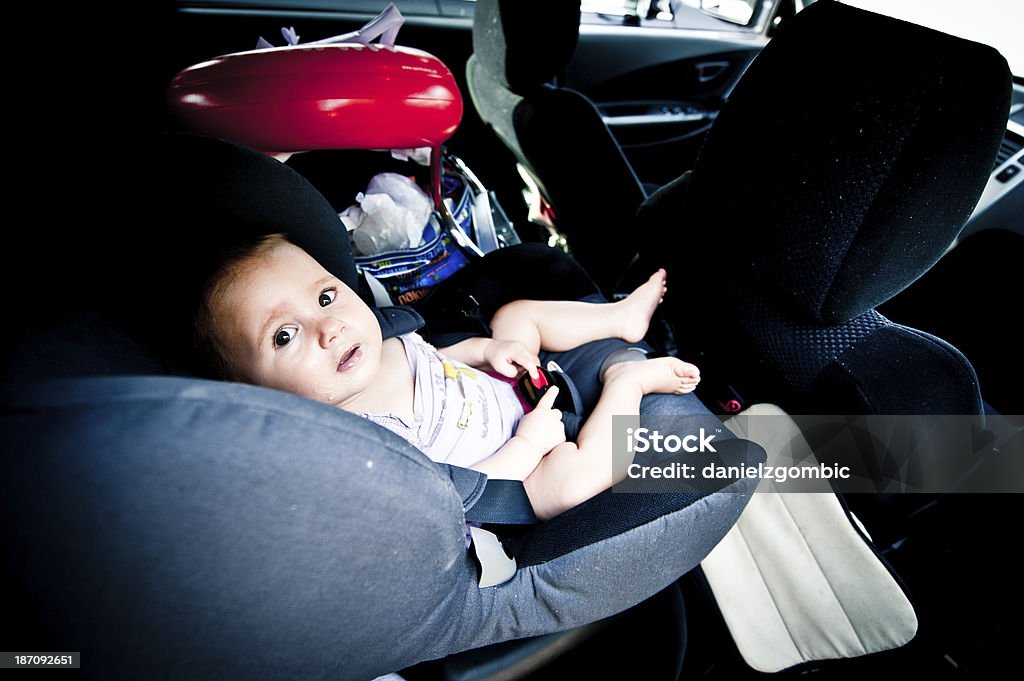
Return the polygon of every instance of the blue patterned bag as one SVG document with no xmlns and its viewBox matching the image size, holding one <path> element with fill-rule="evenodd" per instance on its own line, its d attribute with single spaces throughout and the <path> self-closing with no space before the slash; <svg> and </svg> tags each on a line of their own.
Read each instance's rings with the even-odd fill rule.
<svg viewBox="0 0 1024 681">
<path fill-rule="evenodd" d="M 369 282 L 378 305 L 414 304 L 425 297 L 431 289 L 466 265 L 473 259 L 493 250 L 520 242 L 519 237 L 492 193 L 488 192 L 462 161 L 446 151 L 442 160 L 444 171 L 442 178 L 442 209 L 433 211 L 423 233 L 423 244 L 415 248 L 397 250 L 355 258 L 356 264 Z"/>
</svg>

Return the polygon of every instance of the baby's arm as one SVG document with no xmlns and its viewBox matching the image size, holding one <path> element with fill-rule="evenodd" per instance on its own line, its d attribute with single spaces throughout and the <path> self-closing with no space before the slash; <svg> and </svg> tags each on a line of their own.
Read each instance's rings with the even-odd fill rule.
<svg viewBox="0 0 1024 681">
<path fill-rule="evenodd" d="M 513 437 L 501 448 L 489 457 L 470 467 L 484 473 L 493 478 L 523 480 L 532 473 L 546 454 L 552 449 L 566 440 L 560 412 L 552 407 L 558 391 L 557 387 L 551 387 L 538 403 L 536 407 L 522 418 Z"/>
<path fill-rule="evenodd" d="M 515 377 L 521 369 L 526 369 L 532 377 L 536 377 L 536 368 L 540 363 L 538 355 L 541 349 L 552 351 L 566 350 L 592 340 L 609 336 L 601 321 L 603 305 L 578 302 L 519 300 L 500 307 L 492 320 L 493 338 L 480 337 L 468 339 L 438 350 L 447 356 L 476 368 L 492 368 L 504 376 Z"/>
<path fill-rule="evenodd" d="M 490 368 L 505 376 L 512 378 L 518 375 L 520 369 L 526 369 L 532 377 L 536 377 L 536 368 L 540 362 L 536 352 L 532 352 L 517 341 L 480 337 L 468 339 L 454 345 L 438 349 L 443 354 L 474 368 Z"/>
</svg>

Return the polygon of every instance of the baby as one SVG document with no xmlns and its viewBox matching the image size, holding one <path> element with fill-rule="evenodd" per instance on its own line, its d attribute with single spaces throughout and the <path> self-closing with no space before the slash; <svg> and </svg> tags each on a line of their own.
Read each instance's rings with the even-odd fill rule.
<svg viewBox="0 0 1024 681">
<path fill-rule="evenodd" d="M 414 333 L 384 340 L 374 314 L 358 295 L 303 250 L 274 234 L 228 263 L 212 279 L 196 317 L 196 336 L 211 349 L 223 377 L 295 393 L 368 417 L 403 436 L 435 460 L 473 468 L 495 478 L 522 480 L 537 517 L 546 520 L 610 487 L 625 474 L 612 468 L 612 415 L 637 414 L 642 396 L 648 393 L 687 393 L 695 389 L 700 377 L 696 367 L 673 357 L 615 363 L 604 370 L 602 395 L 574 443 L 567 442 L 559 411 L 552 408 L 558 389 L 552 386 L 532 410 L 525 409 L 509 380 L 525 370 L 536 378 L 540 350 L 564 351 L 593 340 L 615 337 L 634 343 L 642 339 L 666 288 L 664 270 L 660 270 L 622 301 L 598 304 L 568 301 L 515 301 L 500 308 L 491 320 L 492 338 L 474 338 L 436 350 Z"/>
</svg>

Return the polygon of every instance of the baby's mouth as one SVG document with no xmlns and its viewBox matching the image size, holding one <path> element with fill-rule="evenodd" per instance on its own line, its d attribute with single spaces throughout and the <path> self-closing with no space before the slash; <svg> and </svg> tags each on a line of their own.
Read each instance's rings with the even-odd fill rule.
<svg viewBox="0 0 1024 681">
<path fill-rule="evenodd" d="M 337 372 L 344 372 L 351 368 L 358 363 L 362 355 L 361 346 L 357 344 L 345 352 L 341 357 L 338 364 Z"/>
</svg>

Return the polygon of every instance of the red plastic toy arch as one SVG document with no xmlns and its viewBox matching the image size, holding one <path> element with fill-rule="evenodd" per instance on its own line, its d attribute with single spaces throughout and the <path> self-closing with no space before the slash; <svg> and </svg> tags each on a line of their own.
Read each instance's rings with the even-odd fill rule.
<svg viewBox="0 0 1024 681">
<path fill-rule="evenodd" d="M 453 134 L 462 116 L 462 99 L 452 73 L 438 58 L 413 48 L 355 44 L 333 44 L 271 48 L 227 55 L 183 69 L 171 82 L 168 93 L 170 107 L 186 127 L 200 133 L 232 140 L 269 153 L 292 152 L 322 149 L 389 149 L 439 146 Z"/>
</svg>

